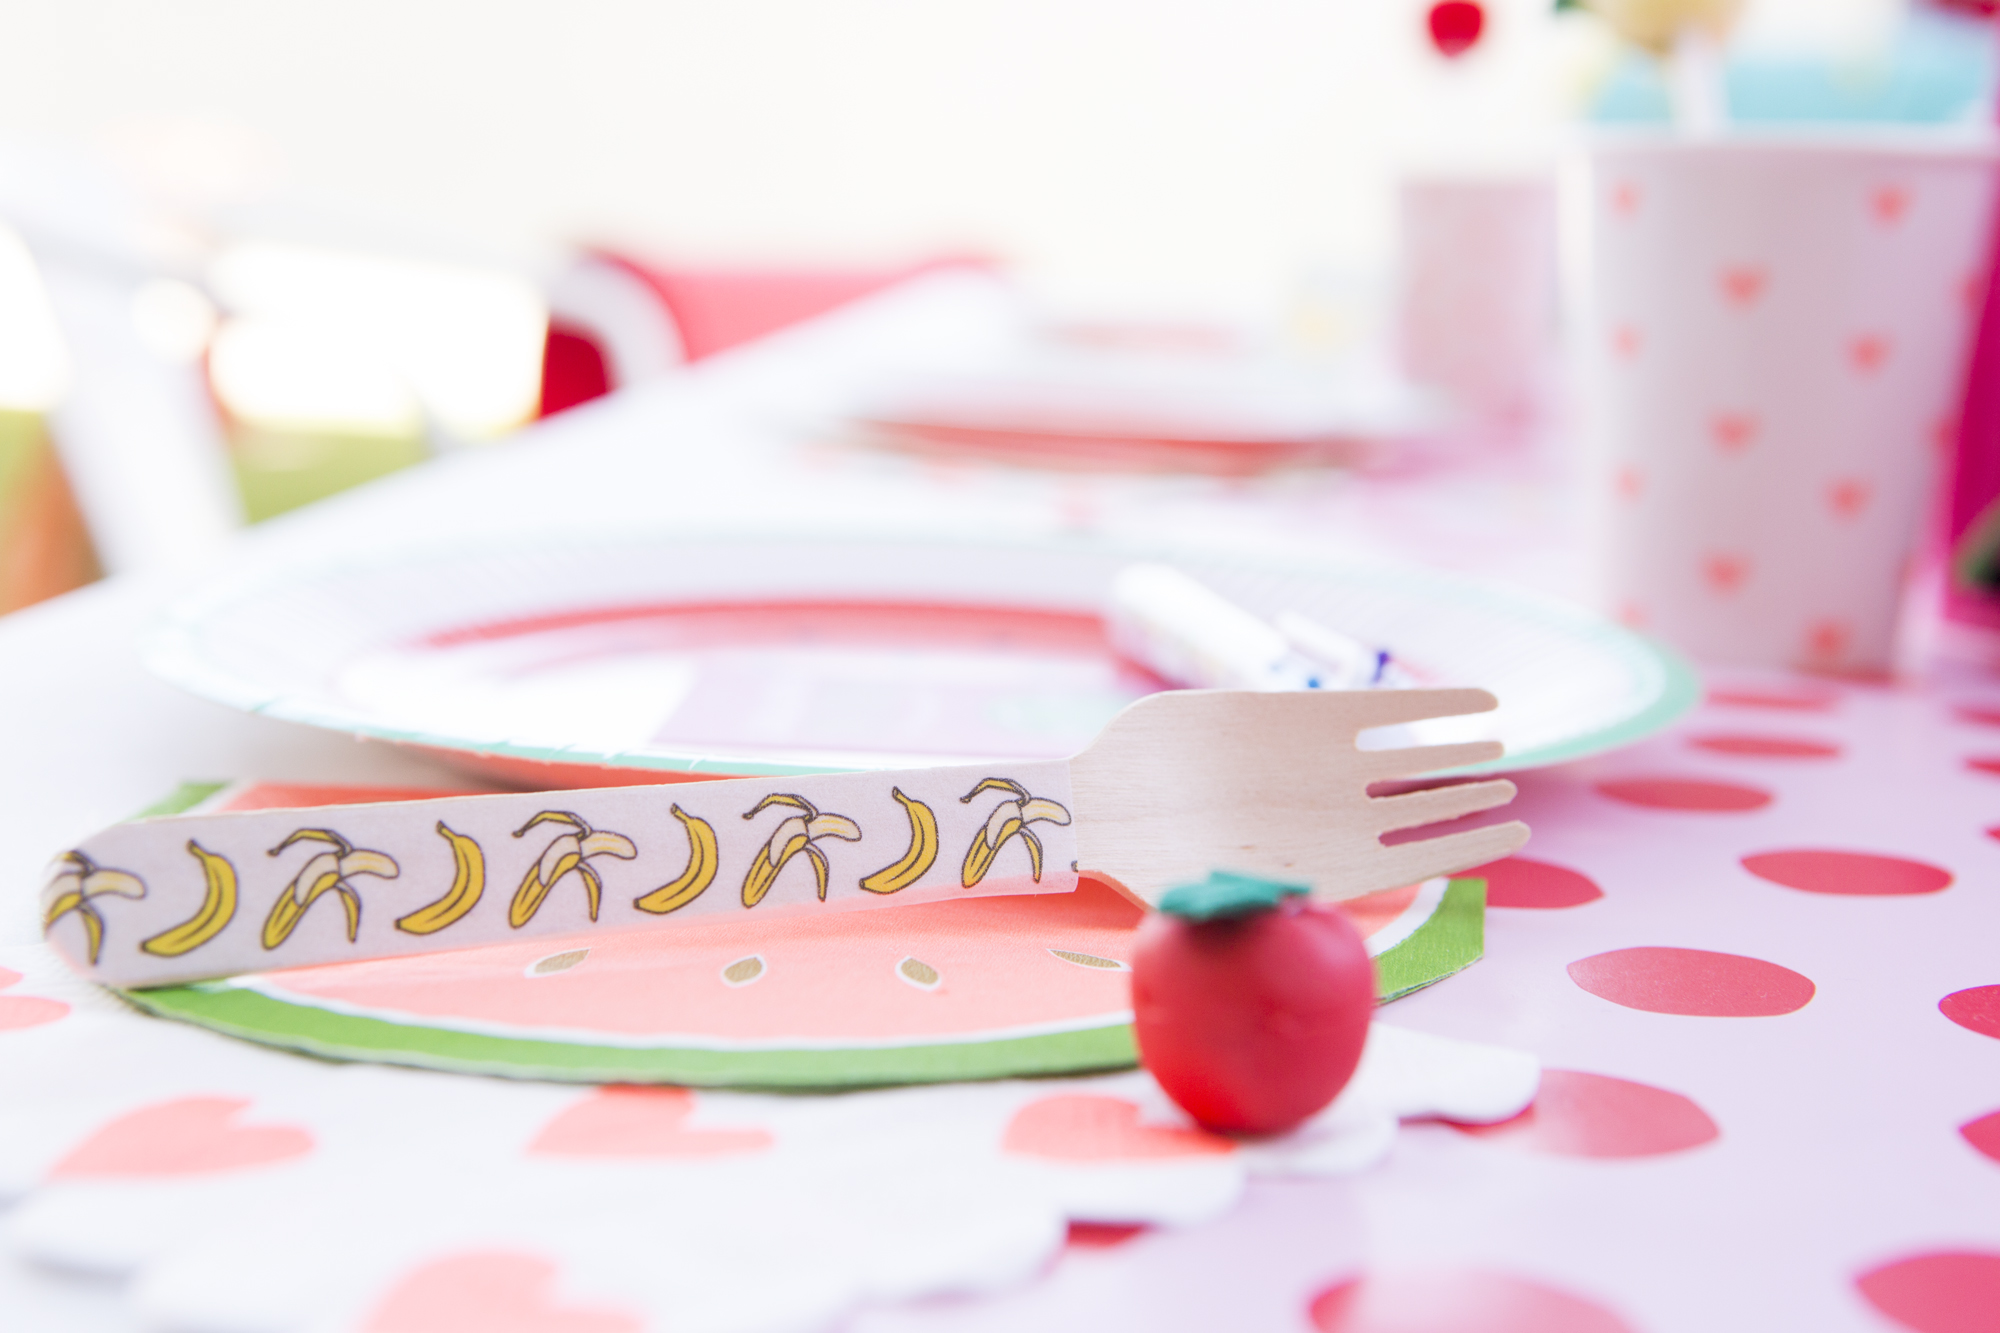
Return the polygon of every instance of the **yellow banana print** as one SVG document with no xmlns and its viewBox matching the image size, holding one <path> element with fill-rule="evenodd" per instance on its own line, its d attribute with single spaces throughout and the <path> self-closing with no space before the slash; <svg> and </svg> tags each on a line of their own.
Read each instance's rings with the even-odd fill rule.
<svg viewBox="0 0 2000 1333">
<path fill-rule="evenodd" d="M 435 933 L 458 921 L 473 909 L 482 896 L 485 882 L 485 869 L 483 851 L 475 840 L 450 829 L 439 820 L 435 831 L 451 845 L 454 856 L 454 878 L 449 891 L 439 899 L 395 921 L 397 929 L 413 934 L 424 935 Z"/>
<path fill-rule="evenodd" d="M 742 885 L 742 904 L 750 909 L 763 899 L 786 864 L 797 854 L 804 853 L 813 864 L 819 900 L 826 898 L 829 869 L 825 854 L 812 844 L 825 836 L 848 841 L 860 840 L 863 831 L 851 820 L 841 815 L 820 812 L 811 802 L 796 794 L 776 793 L 764 797 L 753 809 L 742 816 L 746 821 L 775 805 L 801 812 L 782 821 L 756 855 Z"/>
<path fill-rule="evenodd" d="M 275 949 L 286 940 L 315 901 L 330 892 L 338 895 L 345 910 L 348 942 L 357 940 L 361 909 L 360 895 L 349 881 L 353 876 L 365 874 L 384 879 L 396 878 L 400 872 L 397 862 L 382 852 L 355 848 L 343 837 L 331 829 L 307 828 L 296 830 L 266 854 L 275 857 L 299 842 L 325 843 L 330 850 L 318 852 L 307 861 L 275 903 L 265 921 L 261 938 L 264 949 Z"/>
<path fill-rule="evenodd" d="M 156 956 L 175 957 L 185 954 L 212 939 L 233 919 L 237 901 L 237 874 L 233 865 L 225 857 L 207 851 L 190 838 L 185 849 L 201 863 L 205 880 L 204 900 L 195 915 L 182 924 L 142 941 L 139 948 Z"/>
<path fill-rule="evenodd" d="M 84 925 L 89 964 L 97 964 L 104 937 L 104 922 L 92 900 L 108 895 L 137 899 L 145 896 L 146 888 L 142 880 L 128 872 L 102 868 L 82 852 L 68 851 L 59 859 L 40 896 L 45 936 L 59 919 L 74 911 Z"/>
<path fill-rule="evenodd" d="M 900 860 L 860 880 L 860 888 L 879 894 L 894 893 L 918 881 L 934 864 L 939 848 L 939 835 L 935 814 L 928 805 L 907 796 L 898 788 L 892 788 L 892 795 L 904 808 L 911 823 L 911 839 L 908 849 Z"/>
<path fill-rule="evenodd" d="M 1029 851 L 1033 880 L 1038 883 L 1042 870 L 1043 849 L 1039 839 L 1028 826 L 1036 821 L 1064 825 L 1070 824 L 1070 813 L 1056 801 L 1033 797 L 1019 783 L 1003 778 L 986 778 L 960 800 L 966 804 L 987 790 L 999 790 L 1011 793 L 1015 799 L 1002 801 L 994 809 L 981 832 L 974 837 L 962 866 L 961 884 L 968 889 L 981 882 L 1008 841 L 1018 836 Z"/>
<path fill-rule="evenodd" d="M 543 810 L 512 834 L 521 839 L 529 830 L 545 822 L 566 826 L 570 830 L 555 837 L 535 864 L 530 867 L 509 906 L 509 923 L 515 930 L 523 927 L 533 918 L 557 882 L 574 871 L 585 884 L 590 921 L 596 922 L 601 902 L 602 880 L 589 861 L 600 854 L 628 860 L 637 857 L 637 849 L 630 839 L 614 832 L 593 830 L 581 817 L 569 811 Z"/>
<path fill-rule="evenodd" d="M 676 804 L 672 804 L 669 811 L 685 828 L 690 842 L 690 857 L 684 872 L 673 881 L 649 893 L 634 899 L 634 906 L 639 910 L 655 914 L 669 913 L 695 900 L 715 878 L 719 863 L 716 835 L 708 821 L 687 814 Z"/>
</svg>

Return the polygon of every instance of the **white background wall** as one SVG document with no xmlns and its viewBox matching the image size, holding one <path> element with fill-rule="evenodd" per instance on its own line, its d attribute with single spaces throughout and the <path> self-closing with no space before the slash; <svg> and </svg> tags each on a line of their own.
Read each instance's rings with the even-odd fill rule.
<svg viewBox="0 0 2000 1333">
<path fill-rule="evenodd" d="M 1489 0 L 1489 41 L 1449 69 L 1422 40 L 1422 0 L 564 0 L 0 0 L 0 135 L 132 140 L 133 128 L 189 116 L 257 140 L 287 177 L 491 240 L 602 236 L 691 257 L 865 258 L 947 246 L 1006 256 L 1062 301 L 1269 309 L 1313 271 L 1364 268 L 1389 252 L 1389 182 L 1411 162 L 1519 163 L 1539 149 L 1589 54 L 1550 40 L 1550 0 Z M 1765 8 L 1878 11 L 1892 0 L 1761 0 Z"/>
</svg>

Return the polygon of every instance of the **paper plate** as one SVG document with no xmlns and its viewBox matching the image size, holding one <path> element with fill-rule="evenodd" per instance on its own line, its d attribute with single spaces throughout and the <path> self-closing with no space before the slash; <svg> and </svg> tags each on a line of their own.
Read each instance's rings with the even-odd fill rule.
<svg viewBox="0 0 2000 1333">
<path fill-rule="evenodd" d="M 1075 893 L 970 899 L 772 920 L 727 918 L 668 929 L 612 930 L 388 959 L 298 968 L 124 994 L 142 1008 L 254 1041 L 332 1058 L 567 1081 L 819 1088 L 1037 1075 L 1126 1067 L 1136 1063 L 1127 972 L 1139 909 L 1107 887 L 1085 879 Z M 1437 879 L 1341 904 L 1367 939 L 1383 1001 L 1429 985 L 1476 961 L 1483 949 L 1484 885 L 1479 879 Z M 241 787 L 192 786 L 148 813 L 258 809 L 410 797 L 409 792 L 255 784 Z"/>
<path fill-rule="evenodd" d="M 1426 683 L 1484 686 L 1502 700 L 1496 713 L 1426 725 L 1425 740 L 1500 738 L 1509 754 L 1491 768 L 1527 768 L 1606 750 L 1665 727 L 1699 697 L 1692 672 L 1656 644 L 1568 605 L 1445 575 L 1298 559 L 1251 560 L 1092 544 L 689 536 L 524 549 L 335 568 L 258 584 L 225 584 L 176 611 L 146 646 L 153 670 L 205 697 L 278 718 L 431 749 L 461 767 L 516 784 L 543 788 L 1067 757 L 1082 748 L 1121 707 L 1163 684 L 1113 655 L 1097 612 L 1113 573 L 1135 559 L 1167 559 L 1260 615 L 1291 609 L 1391 650 Z"/>
</svg>

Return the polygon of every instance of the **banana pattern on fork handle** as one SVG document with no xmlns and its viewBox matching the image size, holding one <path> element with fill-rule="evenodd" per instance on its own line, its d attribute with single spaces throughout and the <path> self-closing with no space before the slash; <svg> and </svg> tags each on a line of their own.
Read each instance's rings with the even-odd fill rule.
<svg viewBox="0 0 2000 1333">
<path fill-rule="evenodd" d="M 51 943 L 78 971 L 112 986 L 132 988 L 605 929 L 661 929 L 749 911 L 766 916 L 977 896 L 1070 892 L 1089 873 L 1148 903 L 1172 882 L 1216 865 L 1307 880 L 1325 897 L 1348 897 L 1493 860 L 1526 840 L 1519 823 L 1386 848 L 1379 834 L 1487 809 L 1512 798 L 1511 783 L 1490 781 L 1377 798 L 1369 784 L 1494 757 L 1493 743 L 1363 752 L 1355 742 L 1363 728 L 1493 707 L 1483 691 L 1403 691 L 1280 695 L 1190 691 L 1148 696 L 1118 715 L 1083 753 L 1069 760 L 724 780 L 156 818 L 111 827 L 58 858 L 42 894 L 43 927 Z"/>
</svg>

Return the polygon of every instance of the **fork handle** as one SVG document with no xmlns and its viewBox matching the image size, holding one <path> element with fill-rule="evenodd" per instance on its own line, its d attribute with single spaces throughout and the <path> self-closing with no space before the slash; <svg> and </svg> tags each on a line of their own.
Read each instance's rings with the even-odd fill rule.
<svg viewBox="0 0 2000 1333">
<path fill-rule="evenodd" d="M 113 826 L 59 858 L 42 893 L 47 938 L 74 968 L 96 980 L 125 989 L 182 983 L 277 968 L 383 958 L 594 931 L 671 928 L 686 922 L 854 909 L 972 896 L 1073 891 L 1077 854 L 1067 760 L 875 772 L 752 778 L 156 818 Z"/>
</svg>

